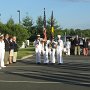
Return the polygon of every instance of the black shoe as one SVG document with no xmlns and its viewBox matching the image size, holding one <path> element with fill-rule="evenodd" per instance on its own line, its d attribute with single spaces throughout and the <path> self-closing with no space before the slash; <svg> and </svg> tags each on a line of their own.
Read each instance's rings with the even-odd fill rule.
<svg viewBox="0 0 90 90">
<path fill-rule="evenodd" d="M 58 65 L 61 65 L 61 63 L 58 63 Z"/>
<path fill-rule="evenodd" d="M 44 65 L 48 65 L 48 63 L 44 63 Z"/>
<path fill-rule="evenodd" d="M 42 63 L 38 62 L 36 63 L 39 65 Z"/>
<path fill-rule="evenodd" d="M 50 63 L 51 65 L 55 65 L 55 63 Z"/>
<path fill-rule="evenodd" d="M 12 62 L 15 63 L 17 62 Z"/>
</svg>

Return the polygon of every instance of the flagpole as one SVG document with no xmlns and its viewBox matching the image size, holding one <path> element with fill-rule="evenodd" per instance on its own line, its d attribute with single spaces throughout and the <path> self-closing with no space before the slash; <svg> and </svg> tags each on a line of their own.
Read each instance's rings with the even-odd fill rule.
<svg viewBox="0 0 90 90">
<path fill-rule="evenodd" d="M 43 30 L 44 40 L 46 41 L 47 40 L 46 29 L 46 19 L 45 8 L 44 9 L 44 18 L 43 22 L 44 26 L 43 24 Z"/>
<path fill-rule="evenodd" d="M 53 12 L 52 10 L 51 19 L 51 41 L 54 37 L 54 23 L 53 16 Z"/>
</svg>

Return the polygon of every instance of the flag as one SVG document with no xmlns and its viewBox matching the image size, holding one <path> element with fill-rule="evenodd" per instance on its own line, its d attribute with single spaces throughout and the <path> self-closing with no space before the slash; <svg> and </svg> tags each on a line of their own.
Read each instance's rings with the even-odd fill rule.
<svg viewBox="0 0 90 90">
<path fill-rule="evenodd" d="M 44 16 L 43 25 L 44 23 L 43 30 L 44 40 L 46 41 L 47 40 L 46 29 L 46 19 L 45 8 L 44 9 Z"/>
<path fill-rule="evenodd" d="M 54 36 L 54 23 L 53 16 L 53 12 L 52 10 L 51 19 L 51 41 Z"/>
</svg>

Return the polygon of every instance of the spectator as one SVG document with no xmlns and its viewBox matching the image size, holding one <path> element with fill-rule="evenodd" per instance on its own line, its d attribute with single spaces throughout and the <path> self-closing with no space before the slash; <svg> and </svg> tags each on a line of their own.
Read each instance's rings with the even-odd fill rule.
<svg viewBox="0 0 90 90">
<path fill-rule="evenodd" d="M 80 41 L 78 37 L 78 34 L 74 40 L 74 46 L 75 46 L 74 50 L 74 54 L 77 55 L 77 52 L 79 56 L 80 54 Z"/>
<path fill-rule="evenodd" d="M 9 36 L 10 35 L 6 34 L 4 39 L 5 47 L 5 56 L 4 57 L 5 65 L 9 64 L 9 51 L 10 47 L 9 38 L 8 40 Z"/>
<path fill-rule="evenodd" d="M 88 54 L 88 42 L 86 38 L 83 40 L 83 52 L 84 56 L 87 56 Z"/>
<path fill-rule="evenodd" d="M 9 58 L 9 63 L 11 64 L 13 60 L 14 48 L 14 43 L 12 39 L 12 37 L 10 37 L 9 40 L 10 45 Z"/>
<path fill-rule="evenodd" d="M 14 50 L 13 59 L 13 63 L 16 63 L 17 58 L 18 46 L 16 40 L 16 36 L 13 37 L 14 46 Z"/>
</svg>

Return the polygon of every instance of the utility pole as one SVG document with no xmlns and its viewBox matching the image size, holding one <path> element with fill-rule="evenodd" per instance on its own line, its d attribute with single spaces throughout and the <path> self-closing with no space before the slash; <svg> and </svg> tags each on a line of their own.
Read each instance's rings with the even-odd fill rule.
<svg viewBox="0 0 90 90">
<path fill-rule="evenodd" d="M 21 23 L 20 18 L 20 10 L 17 10 L 17 11 L 19 14 L 19 25 Z"/>
</svg>

